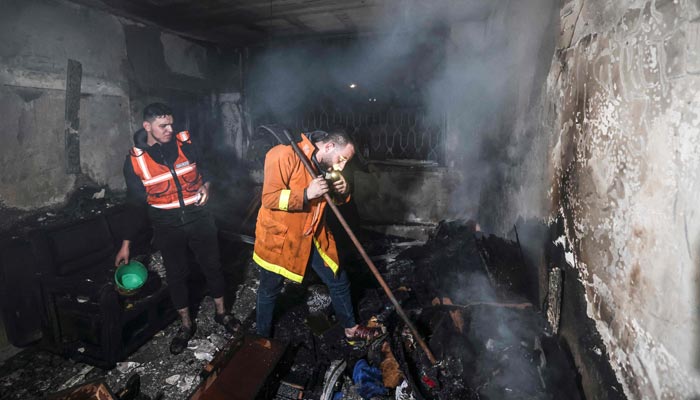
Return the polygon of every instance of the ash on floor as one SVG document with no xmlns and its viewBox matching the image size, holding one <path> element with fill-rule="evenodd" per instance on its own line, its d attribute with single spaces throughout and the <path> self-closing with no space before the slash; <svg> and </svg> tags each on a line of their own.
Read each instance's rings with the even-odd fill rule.
<svg viewBox="0 0 700 400">
<path fill-rule="evenodd" d="M 345 399 L 358 399 L 355 383 L 349 379 L 363 362 L 372 367 L 380 367 L 391 351 L 400 370 L 393 387 L 377 398 L 428 399 L 580 399 L 575 366 L 560 340 L 547 332 L 546 324 L 537 308 L 511 291 L 516 285 L 498 285 L 491 281 L 479 252 L 473 226 L 453 223 L 442 225 L 429 242 L 406 245 L 387 237 L 368 236 L 361 238 L 387 283 L 442 365 L 432 369 L 372 275 L 352 251 L 340 262 L 349 272 L 359 323 L 365 323 L 375 316 L 388 330 L 387 345 L 379 348 L 354 348 L 345 342 L 342 328 L 334 319 L 327 289 L 313 273 L 308 273 L 302 285 L 287 283 L 277 303 L 273 338 L 287 342 L 288 354 L 278 366 L 276 377 L 282 388 L 303 387 L 305 399 L 321 399 L 324 391 L 342 392 Z M 140 374 L 142 392 L 152 398 L 162 392 L 165 399 L 185 399 L 200 382 L 199 372 L 226 337 L 223 329 L 212 321 L 214 309 L 212 299 L 203 300 L 198 319 L 200 327 L 190 348 L 178 356 L 169 355 L 168 346 L 177 324 L 170 326 L 113 370 L 104 371 L 29 349 L 0 366 L 0 399 L 31 399 L 92 378 L 103 377 L 112 389 L 120 389 L 134 373 Z M 243 269 L 224 268 L 229 282 L 244 282 L 236 287 L 232 310 L 251 333 L 257 285 L 257 268 L 247 260 Z M 330 388 L 325 374 L 340 362 L 346 366 Z M 224 245 L 223 250 L 226 259 L 250 260 L 251 249 L 242 256 Z M 493 255 L 513 246 L 504 241 L 504 247 L 494 248 Z"/>
</svg>

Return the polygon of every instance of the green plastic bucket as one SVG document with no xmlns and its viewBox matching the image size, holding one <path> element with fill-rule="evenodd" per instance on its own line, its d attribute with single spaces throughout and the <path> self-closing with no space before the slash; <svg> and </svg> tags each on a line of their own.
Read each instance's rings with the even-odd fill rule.
<svg viewBox="0 0 700 400">
<path fill-rule="evenodd" d="M 129 290 L 134 290 L 140 288 L 145 283 L 148 274 L 145 266 L 141 263 L 135 260 L 131 260 L 128 264 L 124 264 L 118 267 L 115 273 L 115 282 L 120 289 Z"/>
</svg>

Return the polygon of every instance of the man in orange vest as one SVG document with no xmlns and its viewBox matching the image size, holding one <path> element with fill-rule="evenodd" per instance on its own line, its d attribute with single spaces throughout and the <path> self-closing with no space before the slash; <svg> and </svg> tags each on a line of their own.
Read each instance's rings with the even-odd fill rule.
<svg viewBox="0 0 700 400">
<path fill-rule="evenodd" d="M 173 134 L 173 113 L 166 104 L 154 103 L 145 107 L 143 114 L 143 128 L 134 134 L 134 146 L 125 161 L 124 172 L 129 203 L 143 207 L 147 203 L 148 215 L 154 230 L 154 245 L 162 253 L 170 295 L 174 306 L 180 315 L 181 325 L 171 342 L 170 350 L 174 355 L 183 352 L 196 330 L 196 323 L 190 318 L 187 279 L 189 272 L 187 248 L 192 250 L 205 276 L 210 295 L 214 298 L 216 310 L 215 321 L 224 326 L 231 334 L 236 332 L 241 325 L 233 316 L 225 312 L 224 297 L 225 286 L 219 256 L 217 231 L 213 218 L 205 206 L 209 198 L 209 183 L 201 166 L 201 159 L 187 131 Z M 132 231 L 125 239 L 114 263 L 119 265 L 129 260 L 130 235 L 134 236 Z M 134 221 L 133 226 L 138 226 L 138 222 Z M 136 210 L 132 218 L 137 218 Z"/>
<path fill-rule="evenodd" d="M 342 175 L 330 185 L 323 175 L 342 170 L 355 153 L 354 146 L 344 131 L 315 131 L 307 135 L 303 135 L 299 147 L 316 169 L 318 177 L 312 178 L 290 145 L 278 145 L 271 149 L 265 157 L 262 203 L 256 225 L 256 237 L 253 259 L 260 268 L 260 283 L 257 296 L 256 317 L 256 330 L 259 335 L 270 338 L 275 301 L 281 290 L 285 278 L 297 283 L 301 283 L 309 265 L 329 288 L 335 313 L 344 330 L 349 343 L 371 339 L 382 333 L 379 329 L 358 325 L 355 321 L 351 299 L 349 281 L 345 270 L 340 268 L 336 244 L 332 233 L 326 225 L 324 212 L 326 205 L 323 195 L 331 192 L 338 203 L 349 201 L 349 187 Z"/>
</svg>

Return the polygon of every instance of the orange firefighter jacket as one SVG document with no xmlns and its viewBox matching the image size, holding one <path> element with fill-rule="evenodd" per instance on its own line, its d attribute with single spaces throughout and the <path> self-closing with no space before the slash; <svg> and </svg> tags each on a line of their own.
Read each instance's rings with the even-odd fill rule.
<svg viewBox="0 0 700 400">
<path fill-rule="evenodd" d="M 267 154 L 265 160 L 262 196 L 262 205 L 258 214 L 256 229 L 256 236 L 253 259 L 260 267 L 283 276 L 299 284 L 303 279 L 311 252 L 311 245 L 316 246 L 326 266 L 336 273 L 339 267 L 338 255 L 335 241 L 332 234 L 326 225 L 324 211 L 326 203 L 323 197 L 309 200 L 304 208 L 304 191 L 310 183 L 312 178 L 290 145 L 279 145 L 272 148 Z M 314 144 L 303 134 L 299 147 L 309 160 L 316 149 Z"/>
<path fill-rule="evenodd" d="M 199 200 L 197 192 L 202 184 L 202 178 L 197 169 L 196 163 L 188 161 L 182 150 L 183 143 L 190 143 L 189 131 L 184 131 L 177 134 L 178 155 L 174 164 L 171 167 L 155 162 L 147 152 L 137 147 L 133 147 L 131 151 L 131 160 L 134 172 L 141 180 L 146 190 L 148 204 L 154 207 L 162 209 L 171 209 L 193 204 Z"/>
</svg>

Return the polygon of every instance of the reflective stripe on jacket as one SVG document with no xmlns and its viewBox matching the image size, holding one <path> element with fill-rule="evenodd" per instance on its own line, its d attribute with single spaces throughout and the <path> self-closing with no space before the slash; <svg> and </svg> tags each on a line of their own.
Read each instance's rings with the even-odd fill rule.
<svg viewBox="0 0 700 400">
<path fill-rule="evenodd" d="M 313 245 L 317 248 L 326 265 L 336 274 L 339 264 L 335 241 L 325 222 L 324 209 L 326 205 L 323 197 L 308 201 L 304 209 L 304 191 L 310 183 L 312 178 L 290 145 L 279 145 L 272 148 L 267 154 L 265 159 L 262 201 L 256 225 L 256 236 L 253 259 L 260 267 L 283 276 L 295 282 L 302 282 Z M 316 146 L 303 134 L 298 146 L 310 160 Z"/>
<path fill-rule="evenodd" d="M 146 191 L 148 204 L 154 207 L 164 209 L 170 209 L 182 207 L 196 203 L 198 199 L 197 192 L 203 183 L 195 163 L 188 160 L 182 150 L 183 143 L 189 143 L 190 138 L 187 130 L 177 134 L 178 156 L 172 168 L 154 161 L 146 151 L 133 146 L 131 153 L 131 162 L 135 173 L 142 181 Z"/>
</svg>

